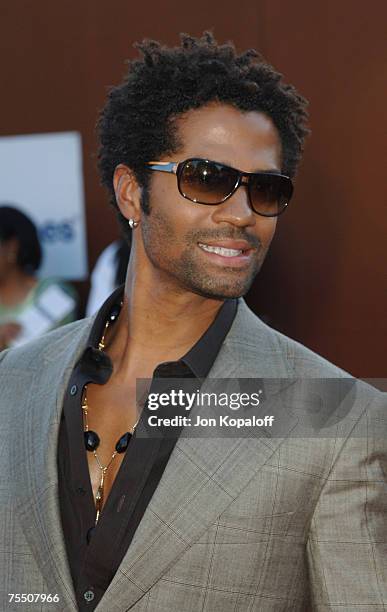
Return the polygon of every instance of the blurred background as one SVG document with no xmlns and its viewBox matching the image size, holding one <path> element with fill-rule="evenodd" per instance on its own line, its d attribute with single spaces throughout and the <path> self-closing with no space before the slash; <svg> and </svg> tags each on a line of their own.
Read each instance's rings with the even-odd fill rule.
<svg viewBox="0 0 387 612">
<path fill-rule="evenodd" d="M 0 136 L 0 202 L 19 206 L 37 225 L 44 254 L 44 274 L 61 276 L 71 282 L 79 296 L 77 317 L 84 316 L 90 285 L 90 273 L 104 248 L 119 237 L 118 227 L 97 173 L 95 123 L 109 86 L 119 83 L 126 71 L 125 59 L 137 55 L 131 44 L 147 36 L 175 46 L 180 31 L 200 36 L 204 29 L 212 29 L 219 43 L 232 39 L 239 51 L 253 46 L 309 100 L 311 136 L 307 141 L 305 157 L 296 180 L 295 196 L 287 212 L 281 217 L 269 257 L 247 298 L 250 307 L 269 324 L 361 378 L 386 378 L 387 302 L 387 213 L 385 187 L 386 158 L 385 153 L 387 40 L 385 34 L 387 3 L 378 0 L 362 3 L 349 0 L 292 0 L 240 0 L 236 3 L 197 0 L 189 3 L 167 0 L 162 3 L 134 3 L 124 0 L 68 0 L 64 2 L 16 0 L 1 5 L 0 24 L 2 51 L 0 55 L 2 81 Z M 12 182 L 8 166 L 14 157 L 19 162 L 13 166 Z"/>
</svg>

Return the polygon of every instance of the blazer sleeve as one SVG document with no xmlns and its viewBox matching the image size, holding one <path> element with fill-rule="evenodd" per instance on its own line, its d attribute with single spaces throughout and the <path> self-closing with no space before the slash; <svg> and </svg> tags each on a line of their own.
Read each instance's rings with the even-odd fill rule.
<svg viewBox="0 0 387 612">
<path fill-rule="evenodd" d="M 337 611 L 344 612 L 381 612 L 387 610 L 387 407 L 386 394 L 378 394 L 358 421 L 340 450 L 324 485 L 312 519 L 307 546 L 307 554 L 313 610 L 317 612 Z"/>
</svg>

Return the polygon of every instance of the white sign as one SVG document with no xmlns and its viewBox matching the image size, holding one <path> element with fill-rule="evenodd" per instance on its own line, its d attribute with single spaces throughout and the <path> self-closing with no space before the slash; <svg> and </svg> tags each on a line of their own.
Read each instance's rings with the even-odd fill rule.
<svg viewBox="0 0 387 612">
<path fill-rule="evenodd" d="M 44 256 L 39 277 L 55 276 L 76 280 L 84 280 L 88 274 L 86 242 L 81 138 L 78 132 L 65 132 L 5 137 L 0 137 L 0 205 L 14 206 L 27 214 L 37 226 Z"/>
</svg>

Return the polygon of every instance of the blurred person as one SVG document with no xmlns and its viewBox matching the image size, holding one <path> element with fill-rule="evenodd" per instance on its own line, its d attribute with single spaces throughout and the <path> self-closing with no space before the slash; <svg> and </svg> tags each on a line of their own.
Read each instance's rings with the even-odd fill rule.
<svg viewBox="0 0 387 612">
<path fill-rule="evenodd" d="M 0 351 L 12 345 L 21 344 L 45 332 L 76 319 L 76 293 L 69 284 L 53 278 L 39 279 L 37 275 L 42 259 L 42 252 L 36 227 L 28 216 L 13 206 L 0 206 Z"/>
<path fill-rule="evenodd" d="M 97 311 L 116 288 L 125 283 L 125 280 L 129 258 L 130 250 L 130 245 L 127 239 L 121 238 L 108 245 L 99 256 L 92 272 L 91 277 L 91 285 L 85 312 L 86 317 L 93 315 Z"/>
<path fill-rule="evenodd" d="M 125 285 L 115 290 L 95 315 L 0 356 L 0 410 L 4 417 L 1 501 L 2 533 L 0 565 L 5 608 L 17 610 L 7 593 L 48 593 L 57 600 L 44 605 L 45 610 L 120 612 L 240 612 L 382 610 L 387 606 L 385 550 L 387 533 L 386 426 L 385 397 L 295 341 L 266 326 L 242 300 L 264 262 L 280 216 L 291 200 L 294 180 L 307 134 L 307 101 L 253 49 L 238 55 L 232 44 L 218 45 L 211 32 L 198 39 L 182 34 L 180 47 L 168 48 L 153 40 L 137 45 L 143 56 L 131 61 L 125 82 L 112 89 L 99 121 L 101 175 L 132 248 Z M 218 425 L 192 439 L 189 424 L 170 434 L 167 419 L 179 411 L 170 401 L 156 410 L 162 424 L 152 431 L 150 398 L 160 386 L 185 379 L 195 388 L 230 379 L 261 381 L 268 393 L 262 410 L 276 408 L 269 391 L 282 381 L 289 394 L 279 434 L 267 428 L 243 437 L 235 427 L 229 438 Z M 351 390 L 342 398 L 321 398 L 312 391 L 314 378 L 324 381 L 332 379 Z M 146 402 L 136 394 L 136 380 L 148 379 L 151 391 Z M 323 437 L 301 435 L 307 422 L 323 424 Z M 303 394 L 292 398 L 294 379 L 301 381 Z M 201 412 L 196 406 L 186 414 L 195 419 Z"/>
</svg>

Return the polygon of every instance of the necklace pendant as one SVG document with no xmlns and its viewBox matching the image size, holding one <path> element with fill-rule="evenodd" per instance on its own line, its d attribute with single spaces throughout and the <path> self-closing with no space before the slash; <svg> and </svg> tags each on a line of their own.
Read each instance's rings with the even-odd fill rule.
<svg viewBox="0 0 387 612">
<path fill-rule="evenodd" d="M 95 526 L 97 525 L 100 515 L 101 511 L 100 508 L 97 508 L 96 511 Z"/>
<path fill-rule="evenodd" d="M 130 432 L 126 432 L 118 441 L 116 444 L 115 448 L 118 454 L 119 453 L 124 453 L 127 449 L 129 444 L 130 438 L 131 440 L 132 435 Z"/>
<path fill-rule="evenodd" d="M 95 500 L 96 512 L 96 516 L 95 525 L 96 525 L 99 519 L 101 513 L 104 500 L 104 471 L 101 476 L 101 480 L 96 494 Z"/>
<path fill-rule="evenodd" d="M 91 430 L 86 430 L 88 431 L 84 431 L 84 441 L 86 450 L 91 452 L 96 450 L 98 448 L 100 441 L 99 437 L 97 433 Z"/>
<path fill-rule="evenodd" d="M 98 488 L 95 499 L 96 505 L 96 509 L 100 511 L 102 508 L 104 495 L 104 491 L 103 484 L 98 487 Z"/>
</svg>

